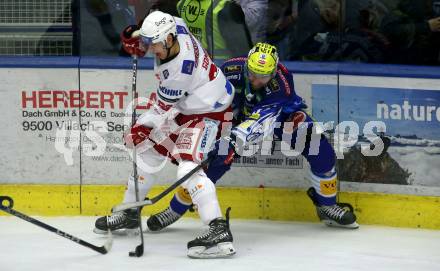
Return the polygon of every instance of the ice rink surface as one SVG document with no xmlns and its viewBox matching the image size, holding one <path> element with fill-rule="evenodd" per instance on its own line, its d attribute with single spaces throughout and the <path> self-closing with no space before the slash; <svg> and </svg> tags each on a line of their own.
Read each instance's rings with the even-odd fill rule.
<svg viewBox="0 0 440 271">
<path fill-rule="evenodd" d="M 395 228 L 363 225 L 357 230 L 330 228 L 318 223 L 304 223 L 232 220 L 231 224 L 237 254 L 229 259 L 194 260 L 186 257 L 186 243 L 202 231 L 201 223 L 194 219 L 183 219 L 161 233 L 144 232 L 145 242 L 145 252 L 143 258 L 128 258 L 128 252 L 133 250 L 140 242 L 139 236 L 114 236 L 113 249 L 106 255 L 101 255 L 91 250 L 15 217 L 1 216 L 0 221 L 0 271 L 20 270 L 69 271 L 117 270 L 126 271 L 198 270 L 209 271 L 223 270 L 227 271 L 264 270 L 314 271 L 363 270 L 374 271 L 383 270 L 440 271 L 440 231 Z M 107 238 L 92 233 L 95 217 L 35 217 L 42 221 L 96 245 L 102 245 Z"/>
</svg>

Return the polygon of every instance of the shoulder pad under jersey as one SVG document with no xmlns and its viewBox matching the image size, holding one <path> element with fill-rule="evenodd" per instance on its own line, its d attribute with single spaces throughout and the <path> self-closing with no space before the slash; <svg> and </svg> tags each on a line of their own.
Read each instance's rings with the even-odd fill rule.
<svg viewBox="0 0 440 271">
<path fill-rule="evenodd" d="M 246 61 L 246 57 L 236 57 L 225 61 L 221 67 L 221 69 L 227 79 L 235 86 L 239 85 L 243 80 L 244 72 Z"/>
</svg>

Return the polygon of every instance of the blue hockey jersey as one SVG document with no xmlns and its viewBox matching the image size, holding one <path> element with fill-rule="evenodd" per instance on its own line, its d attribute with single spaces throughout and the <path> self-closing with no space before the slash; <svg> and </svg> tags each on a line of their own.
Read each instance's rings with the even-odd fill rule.
<svg viewBox="0 0 440 271">
<path fill-rule="evenodd" d="M 265 136 L 272 134 L 277 122 L 282 122 L 285 115 L 307 108 L 302 98 L 295 93 L 294 84 L 292 75 L 283 64 L 278 64 L 278 66 L 276 74 L 263 89 L 255 90 L 252 89 L 246 71 L 246 57 L 238 57 L 229 60 L 224 63 L 221 68 L 226 77 L 234 86 L 236 91 L 233 102 L 234 119 L 239 123 L 232 129 L 232 133 L 244 141 L 251 143 L 260 141 Z"/>
</svg>

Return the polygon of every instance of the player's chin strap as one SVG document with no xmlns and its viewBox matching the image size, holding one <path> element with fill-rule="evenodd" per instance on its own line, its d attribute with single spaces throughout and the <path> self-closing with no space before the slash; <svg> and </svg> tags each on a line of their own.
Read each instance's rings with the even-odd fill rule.
<svg viewBox="0 0 440 271">
<path fill-rule="evenodd" d="M 167 54 L 166 59 L 170 58 L 169 57 L 172 46 L 171 47 L 167 47 L 166 43 L 165 42 L 164 49 L 168 50 L 167 51 Z"/>
<path fill-rule="evenodd" d="M 173 36 L 173 42 L 171 46 L 169 47 L 167 47 L 166 40 L 164 42 L 163 48 L 167 50 L 167 54 L 166 59 L 168 59 L 170 54 L 171 48 L 175 45 L 177 38 Z"/>
</svg>

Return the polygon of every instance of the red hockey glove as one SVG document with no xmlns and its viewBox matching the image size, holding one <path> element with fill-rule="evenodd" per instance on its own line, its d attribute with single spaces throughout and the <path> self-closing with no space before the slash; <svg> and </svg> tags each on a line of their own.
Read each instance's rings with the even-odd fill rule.
<svg viewBox="0 0 440 271">
<path fill-rule="evenodd" d="M 121 39 L 123 48 L 128 54 L 132 55 L 136 55 L 139 57 L 143 57 L 146 53 L 144 49 L 140 45 L 140 40 L 139 36 L 133 37 L 133 33 L 138 30 L 140 29 L 138 25 L 131 25 L 127 27 L 126 27 L 121 34 Z"/>
<path fill-rule="evenodd" d="M 137 124 L 132 127 L 130 131 L 124 135 L 124 137 L 125 145 L 130 148 L 134 146 L 136 146 L 141 143 L 145 140 L 148 139 L 151 132 L 152 128 Z"/>
</svg>

